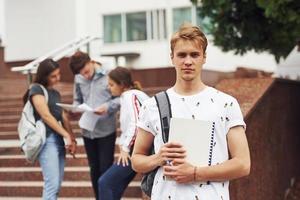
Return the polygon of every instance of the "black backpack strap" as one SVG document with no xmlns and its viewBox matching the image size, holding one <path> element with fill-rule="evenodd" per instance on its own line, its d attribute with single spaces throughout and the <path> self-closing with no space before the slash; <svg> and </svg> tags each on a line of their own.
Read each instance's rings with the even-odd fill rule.
<svg viewBox="0 0 300 200">
<path fill-rule="evenodd" d="M 168 142 L 169 134 L 169 130 L 170 118 L 172 117 L 170 101 L 166 91 L 161 91 L 163 92 L 160 92 L 155 95 L 155 99 L 158 107 L 161 123 L 162 136 L 164 143 L 166 143 Z"/>
<path fill-rule="evenodd" d="M 164 143 L 168 142 L 169 130 L 169 124 L 171 116 L 171 108 L 169 99 L 167 93 L 164 91 L 161 92 L 156 94 L 155 97 L 156 102 L 158 107 L 160 117 L 162 134 L 162 138 L 164 142 Z M 156 173 L 159 168 L 160 167 L 158 167 L 144 175 L 141 182 L 141 188 L 144 193 L 149 197 L 151 197 L 152 189 L 154 180 Z M 152 146 L 150 150 L 150 155 L 155 154 L 154 149 L 154 143 L 152 143 Z"/>
</svg>

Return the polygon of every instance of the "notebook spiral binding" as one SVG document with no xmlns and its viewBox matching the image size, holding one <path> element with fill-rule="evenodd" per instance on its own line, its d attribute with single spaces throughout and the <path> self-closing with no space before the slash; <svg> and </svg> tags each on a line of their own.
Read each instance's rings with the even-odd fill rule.
<svg viewBox="0 0 300 200">
<path fill-rule="evenodd" d="M 212 129 L 211 139 L 210 143 L 209 154 L 208 166 L 211 166 L 212 162 L 212 155 L 213 151 L 214 139 L 215 123 L 216 122 L 213 122 Z"/>
</svg>

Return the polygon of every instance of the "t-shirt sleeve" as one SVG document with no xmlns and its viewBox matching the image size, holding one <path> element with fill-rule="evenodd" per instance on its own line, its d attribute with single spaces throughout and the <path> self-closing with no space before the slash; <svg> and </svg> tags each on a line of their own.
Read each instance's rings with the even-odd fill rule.
<svg viewBox="0 0 300 200">
<path fill-rule="evenodd" d="M 231 101 L 227 107 L 227 113 L 225 126 L 226 130 L 226 133 L 228 133 L 229 129 L 235 126 L 243 126 L 245 130 L 246 129 L 246 125 L 244 121 L 242 113 L 239 105 L 236 99 L 234 98 L 232 98 Z"/>
<path fill-rule="evenodd" d="M 152 121 L 151 114 L 151 102 L 149 102 L 153 99 L 149 99 L 144 102 L 143 102 L 142 106 L 140 110 L 139 116 L 137 124 L 137 127 L 141 128 L 148 132 L 149 132 L 154 135 L 155 135 L 155 132 L 153 126 L 151 122 Z"/>
<path fill-rule="evenodd" d="M 38 85 L 33 85 L 30 90 L 29 93 L 28 98 L 29 96 L 30 101 L 32 99 L 30 98 L 34 95 L 35 95 L 39 94 L 44 96 L 44 93 L 42 88 Z"/>
</svg>

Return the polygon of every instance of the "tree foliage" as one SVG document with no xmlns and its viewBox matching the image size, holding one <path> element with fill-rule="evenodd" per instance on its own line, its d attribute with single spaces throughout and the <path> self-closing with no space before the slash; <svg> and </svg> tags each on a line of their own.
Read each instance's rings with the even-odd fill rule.
<svg viewBox="0 0 300 200">
<path fill-rule="evenodd" d="M 300 0 L 190 0 L 199 6 L 199 12 L 200 16 L 209 18 L 211 24 L 210 31 L 214 38 L 214 44 L 222 48 L 223 51 L 234 50 L 236 54 L 242 54 L 250 50 L 254 50 L 258 52 L 266 51 L 274 55 L 277 63 L 281 57 L 286 57 L 296 44 L 296 43 L 300 38 Z"/>
</svg>

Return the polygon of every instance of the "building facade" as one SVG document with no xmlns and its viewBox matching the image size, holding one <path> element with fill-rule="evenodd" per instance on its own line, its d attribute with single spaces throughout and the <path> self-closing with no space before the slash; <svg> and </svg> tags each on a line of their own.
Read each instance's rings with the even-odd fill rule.
<svg viewBox="0 0 300 200">
<path fill-rule="evenodd" d="M 100 37 L 101 39 L 93 42 L 90 47 L 91 53 L 94 57 L 105 56 L 114 57 L 118 64 L 140 69 L 146 68 L 167 67 L 171 66 L 169 40 L 173 32 L 184 22 L 190 22 L 196 25 L 200 25 L 207 35 L 209 40 L 209 45 L 207 51 L 208 57 L 204 68 L 213 70 L 226 71 L 232 71 L 239 66 L 250 67 L 273 72 L 276 67 L 276 62 L 272 55 L 265 53 L 258 54 L 250 51 L 242 56 L 235 55 L 231 52 L 224 53 L 217 47 L 213 45 L 213 37 L 209 33 L 209 19 L 203 19 L 199 17 L 197 8 L 188 0 L 150 0 L 146 1 L 134 0 L 112 0 L 108 1 L 100 0 L 91 0 L 87 1 L 81 0 L 54 0 L 50 1 L 44 0 L 29 0 L 25 1 L 11 0 L 1 0 L 5 11 L 4 18 L 4 43 L 6 47 L 6 52 L 5 57 L 7 61 L 11 61 L 33 59 L 46 53 L 77 37 L 85 35 L 90 35 Z"/>
</svg>

